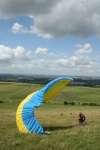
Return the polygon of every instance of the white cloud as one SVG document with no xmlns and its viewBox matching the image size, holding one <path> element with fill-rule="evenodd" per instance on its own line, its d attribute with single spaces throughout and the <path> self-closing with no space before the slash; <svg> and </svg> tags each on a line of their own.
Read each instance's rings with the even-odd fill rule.
<svg viewBox="0 0 100 150">
<path fill-rule="evenodd" d="M 23 25 L 20 24 L 16 22 L 16 23 L 13 24 L 12 29 L 11 29 L 13 33 L 16 33 L 24 31 L 23 30 Z"/>
<path fill-rule="evenodd" d="M 59 53 L 56 55 L 49 55 L 48 50 L 49 49 L 44 48 L 46 50 L 42 50 L 44 49 L 42 48 L 37 48 L 38 52 L 36 53 L 41 54 L 47 54 L 48 52 L 48 55 L 43 55 L 41 58 L 41 55 L 34 55 L 34 51 L 27 50 L 23 47 L 22 46 L 18 46 L 15 48 L 8 47 L 3 45 L 0 45 L 0 72 L 14 73 L 27 74 L 61 74 L 80 75 L 91 75 L 92 72 L 92 75 L 100 75 L 100 65 L 99 61 L 100 57 L 99 56 L 98 60 L 96 56 L 92 57 L 88 55 L 88 52 L 85 58 L 83 54 L 77 55 L 75 53 L 68 57 L 69 56 L 62 55 L 62 57 Z M 88 47 L 90 46 L 85 46 Z"/>
<path fill-rule="evenodd" d="M 11 29 L 12 33 L 16 34 L 17 33 L 33 33 L 33 29 L 32 31 L 31 26 L 29 29 L 25 27 L 23 26 L 25 25 L 20 24 L 17 22 L 15 22 L 12 27 Z"/>
<path fill-rule="evenodd" d="M 84 54 L 91 53 L 93 49 L 91 44 L 90 43 L 86 43 L 83 45 L 80 44 L 78 45 L 77 46 L 78 49 L 76 50 L 76 54 Z"/>
<path fill-rule="evenodd" d="M 32 52 L 28 50 L 27 51 L 24 47 L 18 46 L 14 49 L 13 50 L 13 51 L 15 59 L 25 60 L 29 60 L 32 59 Z"/>
<path fill-rule="evenodd" d="M 83 36 L 100 35 L 100 29 L 99 31 L 100 23 L 100 11 L 99 7 L 100 5 L 100 1 L 98 0 L 77 0 L 61 0 L 61 1 L 57 3 L 55 7 L 53 7 L 52 11 L 46 14 L 43 14 L 35 17 L 34 20 L 34 25 L 37 31 L 37 34 L 41 34 L 41 36 L 45 36 L 43 35 L 48 34 L 55 37 L 58 37 L 70 35 Z M 48 20 L 46 23 L 44 22 L 47 20 Z"/>
<path fill-rule="evenodd" d="M 9 60 L 13 58 L 13 54 L 10 48 L 8 47 L 6 47 L 2 45 L 0 45 L 0 61 L 7 60 Z"/>
<path fill-rule="evenodd" d="M 99 9 L 100 4 L 100 0 L 51 0 L 28 0 L 30 1 L 24 0 L 3 0 L 3 3 L 1 0 L 0 5 L 0 17 L 2 18 L 6 17 L 25 16 L 29 16 L 33 21 L 33 25 L 28 28 L 28 29 L 22 25 L 20 26 L 18 25 L 19 23 L 15 26 L 13 26 L 15 33 L 18 32 L 28 33 L 30 34 L 34 33 L 40 36 L 47 38 L 55 37 L 59 37 L 71 35 L 80 36 L 84 37 L 85 36 L 90 36 L 94 35 L 96 36 L 100 36 L 100 29 L 99 31 L 100 25 L 100 7 Z"/>
<path fill-rule="evenodd" d="M 8 64 L 8 60 L 10 62 L 17 61 L 21 61 L 28 60 L 32 58 L 31 53 L 32 52 L 28 51 L 22 47 L 20 46 L 15 47 L 17 48 L 12 48 L 2 45 L 0 45 L 0 62 L 2 62 L 2 61 L 6 63 L 7 62 Z"/>
<path fill-rule="evenodd" d="M 39 34 L 37 30 L 33 25 L 28 28 L 21 24 L 17 22 L 13 23 L 13 24 L 11 28 L 12 33 L 17 34 L 18 33 L 31 34 L 37 34 L 38 33 L 38 36 L 42 37 L 41 36 L 44 38 L 48 38 L 48 39 L 53 37 L 51 35 L 47 33 L 43 35 L 44 34 L 40 33 Z M 31 18 L 33 19 L 34 17 L 32 18 L 32 15 L 30 18 Z"/>
<path fill-rule="evenodd" d="M 97 68 L 97 64 L 98 60 L 96 60 L 96 57 L 91 57 L 91 54 L 90 56 L 88 55 L 92 52 L 93 48 L 91 44 L 90 43 L 86 43 L 82 45 L 83 44 L 80 44 L 76 45 L 76 49 L 77 48 L 75 52 L 72 56 L 68 57 L 65 57 L 65 56 L 62 58 L 60 58 L 56 60 L 56 64 L 65 70 L 65 68 L 70 71 L 74 73 L 73 74 L 77 73 L 78 74 L 85 75 L 83 74 L 88 74 L 89 72 L 89 75 L 91 71 L 92 73 L 95 72 L 96 68 Z M 84 55 L 85 53 L 85 57 Z"/>
<path fill-rule="evenodd" d="M 46 48 L 42 48 L 38 47 L 35 51 L 36 54 L 47 54 L 48 53 L 48 49 Z"/>
<path fill-rule="evenodd" d="M 77 56 L 72 56 L 70 57 L 69 57 L 61 59 L 56 60 L 56 63 L 62 66 L 62 67 L 75 68 L 82 68 L 80 69 L 87 68 L 85 69 L 89 68 L 93 68 L 96 64 L 96 61 L 90 58 L 86 57 L 85 56 L 85 60 L 84 57 L 80 56 L 81 57 Z"/>
</svg>

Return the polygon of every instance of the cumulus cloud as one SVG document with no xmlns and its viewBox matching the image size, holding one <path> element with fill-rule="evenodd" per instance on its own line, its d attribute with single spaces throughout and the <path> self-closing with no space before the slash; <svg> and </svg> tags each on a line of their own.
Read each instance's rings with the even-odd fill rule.
<svg viewBox="0 0 100 150">
<path fill-rule="evenodd" d="M 19 30 L 19 28 L 23 28 L 23 24 L 22 26 L 18 26 L 18 24 L 15 26 L 13 31 L 29 33 L 34 34 L 34 33 L 38 35 L 46 38 L 55 37 L 59 37 L 71 35 L 82 36 L 90 36 L 94 35 L 96 36 L 100 35 L 100 29 L 99 31 L 100 25 L 100 10 L 99 5 L 100 7 L 100 1 L 98 0 L 49 0 L 20 0 L 4 0 L 0 2 L 0 17 L 3 18 L 13 17 L 22 15 L 25 16 L 29 16 L 32 20 L 33 18 L 33 24 L 26 32 L 26 27 L 24 27 L 25 30 Z"/>
<path fill-rule="evenodd" d="M 70 35 L 83 36 L 100 35 L 100 29 L 99 31 L 100 23 L 100 11 L 99 7 L 100 5 L 100 1 L 98 0 L 66 0 L 61 0 L 54 8 L 52 11 L 46 14 L 40 15 L 34 18 L 34 27 L 36 28 L 37 34 L 43 35 L 48 34 L 55 37 L 58 37 Z M 48 20 L 46 23 L 44 22 L 47 20 Z"/>
<path fill-rule="evenodd" d="M 16 22 L 12 25 L 11 29 L 12 33 L 17 34 L 17 33 L 30 34 L 39 34 L 37 35 L 41 37 L 42 36 L 44 38 L 49 38 L 47 39 L 52 38 L 52 35 L 51 35 L 47 33 L 43 34 L 39 32 L 38 33 L 37 27 L 36 29 L 34 25 L 33 27 L 33 25 L 28 28 L 21 24 L 17 22 Z M 31 17 L 32 19 L 34 18 L 32 17 Z"/>
<path fill-rule="evenodd" d="M 84 57 L 80 56 L 82 57 L 76 56 L 73 56 L 69 57 L 61 59 L 56 60 L 56 62 L 60 65 L 64 67 L 73 68 L 82 68 L 80 69 L 86 68 L 87 69 L 88 68 L 92 68 L 96 65 L 96 61 L 90 58 L 88 58 L 88 57 L 84 59 Z"/>
<path fill-rule="evenodd" d="M 24 26 L 20 24 L 17 22 L 13 24 L 12 29 L 11 29 L 13 33 L 23 32 L 24 31 L 25 32 Z"/>
<path fill-rule="evenodd" d="M 11 62 L 9 63 L 16 61 L 24 61 L 28 60 L 32 58 L 31 53 L 32 52 L 28 51 L 22 47 L 20 46 L 15 47 L 17 48 L 12 48 L 2 45 L 0 45 L 0 64 L 2 62 L 6 63 Z"/>
<path fill-rule="evenodd" d="M 75 47 L 77 47 L 76 54 L 84 54 L 91 53 L 93 49 L 91 44 L 90 43 L 86 43 L 83 45 L 80 44 Z"/>
<path fill-rule="evenodd" d="M 36 54 L 47 54 L 48 53 L 48 49 L 46 48 L 42 48 L 38 47 L 35 51 Z"/>
<path fill-rule="evenodd" d="M 8 47 L 3 45 L 0 45 L 0 71 L 3 72 L 15 73 L 32 74 L 62 74 L 81 75 L 91 75 L 91 73 L 94 75 L 100 74 L 99 69 L 100 71 L 100 65 L 99 61 L 100 57 L 93 57 L 89 56 L 89 53 L 86 53 L 85 58 L 83 54 L 84 53 L 82 53 L 78 55 L 75 53 L 74 53 L 70 56 L 69 57 L 64 55 L 61 56 L 59 53 L 55 55 L 50 55 L 47 48 L 37 48 L 37 49 L 33 51 L 27 50 L 23 47 L 22 46 L 18 46 L 15 48 Z M 89 44 L 88 46 L 87 43 L 83 45 L 87 45 L 86 48 L 88 47 L 89 49 Z M 48 52 L 48 56 L 43 54 L 47 54 Z M 42 53 L 42 58 L 41 56 Z"/>
<path fill-rule="evenodd" d="M 96 68 L 97 68 L 98 60 L 96 60 L 96 57 L 92 57 L 88 55 L 92 52 L 93 48 L 91 44 L 89 43 L 84 43 L 86 44 L 81 45 L 83 44 L 79 44 L 75 47 L 77 48 L 72 56 L 68 57 L 66 56 L 65 58 L 65 56 L 62 58 L 56 59 L 56 64 L 65 70 L 65 67 L 67 71 L 68 70 L 74 73 L 77 72 L 77 73 L 82 75 L 83 73 L 83 75 L 92 72 L 92 73 L 95 72 Z M 84 56 L 85 53 L 85 58 Z"/>
<path fill-rule="evenodd" d="M 16 22 L 12 25 L 11 29 L 12 33 L 16 34 L 17 33 L 24 33 L 25 34 L 26 33 L 31 34 L 35 33 L 35 31 L 31 25 L 29 28 L 28 28 L 21 24 L 17 22 Z"/>
</svg>

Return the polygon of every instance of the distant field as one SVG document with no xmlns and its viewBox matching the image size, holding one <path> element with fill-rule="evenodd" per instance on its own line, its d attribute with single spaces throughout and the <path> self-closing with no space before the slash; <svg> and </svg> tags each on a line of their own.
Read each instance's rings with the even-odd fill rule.
<svg viewBox="0 0 100 150">
<path fill-rule="evenodd" d="M 92 103 L 92 102 L 100 104 L 100 88 L 87 87 L 77 86 L 73 87 L 75 86 L 69 87 L 71 86 L 67 87 L 66 87 L 61 94 L 57 99 L 58 100 L 60 100 L 60 102 L 63 101 L 70 101 L 68 102 L 73 101 L 77 102 L 76 103 L 80 102 L 80 103 L 84 102 L 88 102 Z"/>
<path fill-rule="evenodd" d="M 9 105 L 12 106 L 12 105 L 14 106 L 18 105 L 19 102 L 23 100 L 23 98 L 29 94 L 35 91 L 41 87 L 42 86 L 38 84 L 36 85 L 29 84 L 19 83 L 7 83 L 3 82 L 3 84 L 1 81 L 0 86 L 0 101 L 1 101 L 3 102 L 1 106 Z"/>
<path fill-rule="evenodd" d="M 40 88 L 42 86 L 40 85 L 25 84 L 17 83 L 0 83 L 0 150 L 22 150 L 20 149 L 27 150 L 100 150 L 100 106 L 81 106 L 77 105 L 73 106 L 66 106 L 62 103 L 65 101 L 73 101 L 82 103 L 85 102 L 91 102 L 100 103 L 100 88 L 78 87 L 66 87 L 58 98 L 57 98 L 49 104 L 45 104 L 43 107 L 39 108 L 37 112 L 36 113 L 37 117 L 45 128 L 51 131 L 51 135 L 35 136 L 37 135 L 23 135 L 19 133 L 16 126 L 15 117 L 16 110 L 19 103 L 26 95 Z M 84 126 L 78 126 L 78 113 L 81 111 L 86 114 L 87 120 L 87 124 Z"/>
<path fill-rule="evenodd" d="M 66 87 L 58 97 L 54 99 L 53 103 L 62 103 L 62 105 L 64 101 L 69 101 L 69 102 L 73 101 L 78 102 L 92 102 L 99 103 L 100 105 L 100 88 L 87 87 L 75 86 L 76 87 L 72 86 L 67 86 L 69 87 Z M 0 86 L 0 101 L 3 101 L 5 103 L 10 103 L 10 106 L 12 102 L 14 106 L 15 105 L 19 103 L 19 101 L 20 101 L 26 96 L 32 92 L 35 91 L 43 86 L 43 85 L 36 84 L 32 85 L 33 84 L 17 83 L 7 83 L 3 82 L 3 84 L 1 81 Z"/>
</svg>

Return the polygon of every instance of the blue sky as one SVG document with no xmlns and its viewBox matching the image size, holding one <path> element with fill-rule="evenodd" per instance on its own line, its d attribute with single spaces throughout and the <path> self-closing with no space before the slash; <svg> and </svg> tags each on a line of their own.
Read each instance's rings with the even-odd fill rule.
<svg viewBox="0 0 100 150">
<path fill-rule="evenodd" d="M 69 75 L 100 76 L 100 49 L 99 51 L 100 43 L 100 12 L 98 6 L 100 3 L 98 0 L 86 1 L 88 0 L 72 0 L 68 1 L 64 0 L 58 1 L 60 0 L 43 0 L 39 1 L 31 0 L 28 1 L 24 0 L 19 1 L 19 0 L 14 1 L 10 0 L 4 0 L 4 3 L 0 2 L 0 63 L 0 73 L 11 73 L 16 74 L 14 73 L 25 74 L 53 74 L 61 75 L 59 74 Z"/>
</svg>

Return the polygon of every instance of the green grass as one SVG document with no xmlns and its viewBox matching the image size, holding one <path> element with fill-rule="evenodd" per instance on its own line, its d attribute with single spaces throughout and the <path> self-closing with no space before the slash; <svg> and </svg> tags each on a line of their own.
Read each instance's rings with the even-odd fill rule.
<svg viewBox="0 0 100 150">
<path fill-rule="evenodd" d="M 0 101 L 1 101 L 4 103 L 0 106 L 4 106 L 3 105 L 6 107 L 6 105 L 10 105 L 10 106 L 14 105 L 12 106 L 18 105 L 18 103 L 24 99 L 27 95 L 35 91 L 41 87 L 42 86 L 38 84 L 36 85 L 29 84 L 19 83 L 2 83 L 1 81 L 0 86 Z"/>
<path fill-rule="evenodd" d="M 0 103 L 0 150 L 22 150 L 20 149 L 27 150 L 100 150 L 100 106 L 77 106 L 79 105 L 71 106 L 64 106 L 63 103 L 64 100 L 70 101 L 87 102 L 93 102 L 100 103 L 100 88 L 74 87 L 67 87 L 63 90 L 62 94 L 51 103 L 45 105 L 37 110 L 36 114 L 42 125 L 47 129 L 51 131 L 51 135 L 44 135 L 40 136 L 28 134 L 20 134 L 16 126 L 15 115 L 18 104 L 26 95 L 40 88 L 42 86 L 40 85 L 23 84 L 11 83 L 0 83 L 0 101 L 2 101 L 2 103 Z M 87 118 L 87 124 L 84 126 L 79 126 L 78 123 L 78 115 L 80 111 L 84 113 L 86 113 L 85 114 Z"/>
<path fill-rule="evenodd" d="M 84 103 L 86 102 L 89 103 L 87 102 L 94 103 L 92 102 L 100 104 L 100 88 L 86 87 L 82 87 L 80 86 L 76 87 L 78 86 L 73 87 L 73 86 L 71 87 L 66 87 L 61 94 L 57 99 L 57 102 L 59 99 L 61 104 L 63 102 L 61 101 L 66 101 L 70 102 L 73 101 L 78 103 L 79 102 Z"/>
</svg>

